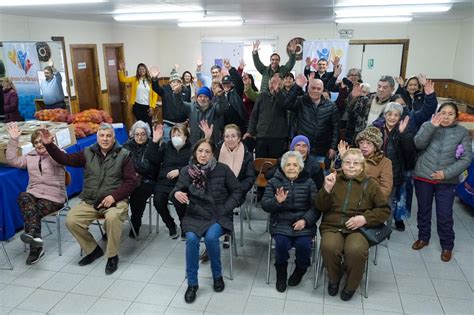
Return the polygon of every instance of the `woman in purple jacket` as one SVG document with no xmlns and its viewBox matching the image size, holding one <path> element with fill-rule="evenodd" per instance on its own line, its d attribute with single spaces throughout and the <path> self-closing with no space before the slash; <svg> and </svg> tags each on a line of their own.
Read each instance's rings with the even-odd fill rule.
<svg viewBox="0 0 474 315">
<path fill-rule="evenodd" d="M 2 82 L 4 102 L 5 123 L 6 122 L 19 121 L 23 121 L 23 119 L 19 112 L 18 105 L 18 97 L 15 86 L 12 81 L 8 78 L 4 78 Z"/>
<path fill-rule="evenodd" d="M 29 180 L 26 192 L 21 192 L 18 198 L 18 203 L 24 218 L 25 224 L 25 231 L 21 236 L 22 241 L 30 245 L 30 253 L 26 261 L 27 266 L 38 262 L 44 256 L 43 241 L 41 238 L 41 218 L 62 208 L 66 199 L 65 174 L 65 170 L 64 166 L 57 164 L 49 155 L 42 142 L 41 134 L 39 130 L 35 131 L 31 136 L 31 140 L 34 150 L 23 156 L 17 156 L 17 148 L 21 131 L 16 123 L 8 123 L 7 128 L 10 138 L 7 148 L 6 155 L 7 163 L 11 166 L 28 170 Z"/>
</svg>

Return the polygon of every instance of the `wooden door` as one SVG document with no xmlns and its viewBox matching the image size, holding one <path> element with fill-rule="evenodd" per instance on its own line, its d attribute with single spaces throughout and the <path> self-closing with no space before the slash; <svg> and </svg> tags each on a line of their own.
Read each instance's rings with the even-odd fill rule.
<svg viewBox="0 0 474 315">
<path fill-rule="evenodd" d="M 126 90 L 122 84 L 120 84 L 118 77 L 118 65 L 120 61 L 124 59 L 123 44 L 103 44 L 104 52 L 104 61 L 105 65 L 110 112 L 114 122 L 119 122 L 126 123 L 127 112 L 129 108 L 126 96 Z"/>
<path fill-rule="evenodd" d="M 96 45 L 93 45 L 71 45 L 71 52 L 73 68 L 73 74 L 75 83 L 74 85 L 79 108 L 80 112 L 89 109 L 102 109 L 101 102 L 101 93 Z"/>
</svg>

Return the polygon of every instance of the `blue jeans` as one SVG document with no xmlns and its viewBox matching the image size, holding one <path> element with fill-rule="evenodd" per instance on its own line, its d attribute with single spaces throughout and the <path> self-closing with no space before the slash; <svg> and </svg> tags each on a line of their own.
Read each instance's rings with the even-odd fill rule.
<svg viewBox="0 0 474 315">
<path fill-rule="evenodd" d="M 172 126 L 167 125 L 169 124 L 164 123 L 163 126 L 163 135 L 162 139 L 163 143 L 166 143 L 170 141 L 171 140 L 170 133 Z"/>
<path fill-rule="evenodd" d="M 220 243 L 219 239 L 223 234 L 223 229 L 218 223 L 214 223 L 204 234 L 204 239 L 210 261 L 212 274 L 214 279 L 222 276 L 222 270 L 220 252 Z M 186 271 L 189 286 L 193 286 L 198 285 L 199 253 L 200 243 L 200 238 L 194 232 L 186 232 Z"/>
<path fill-rule="evenodd" d="M 289 250 L 293 247 L 295 247 L 295 259 L 297 267 L 305 268 L 309 267 L 311 263 L 312 236 L 298 236 L 292 237 L 284 235 L 278 234 L 274 234 L 273 237 L 275 241 L 275 266 L 280 266 L 287 265 L 288 260 L 289 256 Z"/>
</svg>

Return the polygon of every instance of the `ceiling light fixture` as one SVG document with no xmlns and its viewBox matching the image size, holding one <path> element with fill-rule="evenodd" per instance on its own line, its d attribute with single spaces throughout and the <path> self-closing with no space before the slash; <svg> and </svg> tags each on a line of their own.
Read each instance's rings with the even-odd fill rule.
<svg viewBox="0 0 474 315">
<path fill-rule="evenodd" d="M 346 7 L 359 6 L 357 7 L 366 6 L 378 6 L 399 5 L 416 5 L 439 4 L 451 4 L 454 2 L 451 0 L 386 0 L 382 1 L 378 0 L 338 0 L 334 7 Z"/>
<path fill-rule="evenodd" d="M 180 27 L 224 27 L 241 26 L 244 22 L 241 17 L 206 17 L 199 20 L 180 20 L 177 25 Z"/>
<path fill-rule="evenodd" d="M 335 9 L 336 18 L 343 17 L 384 16 L 410 16 L 414 13 L 428 13 L 445 12 L 449 11 L 452 7 L 452 5 L 414 5 L 412 6 L 404 5 L 402 6 L 385 6 L 363 7 L 347 7 Z"/>
<path fill-rule="evenodd" d="M 119 21 L 143 21 L 164 20 L 170 20 L 191 19 L 196 19 L 204 17 L 204 12 L 162 12 L 160 13 L 143 13 L 125 14 L 117 15 L 113 16 L 114 20 Z"/>
<path fill-rule="evenodd" d="M 107 2 L 107 0 L 22 0 L 8 1 L 3 0 L 5 1 L 0 1 L 0 7 L 4 7 L 25 6 L 32 6 L 53 5 L 60 5 L 77 4 L 98 3 Z"/>
<path fill-rule="evenodd" d="M 397 17 L 361 17 L 355 18 L 357 17 L 351 18 L 336 18 L 335 21 L 338 24 L 362 23 L 392 23 L 405 22 L 409 22 L 414 18 L 410 17 L 407 17 L 399 16 Z"/>
<path fill-rule="evenodd" d="M 134 5 L 129 7 L 126 6 L 120 9 L 115 10 L 112 14 L 121 14 L 144 13 L 156 13 L 177 12 L 187 12 L 204 11 L 203 7 L 198 6 L 194 6 L 164 5 Z"/>
</svg>

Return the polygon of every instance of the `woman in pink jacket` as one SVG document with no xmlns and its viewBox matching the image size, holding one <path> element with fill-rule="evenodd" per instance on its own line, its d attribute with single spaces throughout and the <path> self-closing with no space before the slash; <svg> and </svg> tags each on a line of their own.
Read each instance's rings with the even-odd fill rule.
<svg viewBox="0 0 474 315">
<path fill-rule="evenodd" d="M 7 148 L 6 155 L 7 163 L 11 166 L 28 170 L 29 180 L 26 192 L 21 192 L 18 198 L 18 203 L 23 215 L 25 223 L 25 231 L 21 236 L 21 240 L 30 245 L 30 253 L 26 261 L 27 266 L 38 262 L 44 256 L 43 241 L 41 238 L 41 218 L 62 208 L 66 199 L 65 174 L 65 170 L 64 166 L 58 164 L 50 157 L 43 144 L 41 138 L 41 134 L 39 130 L 35 131 L 31 136 L 31 141 L 35 149 L 23 156 L 17 156 L 17 151 L 18 143 L 21 132 L 16 123 L 8 123 L 7 128 L 10 138 Z"/>
</svg>

